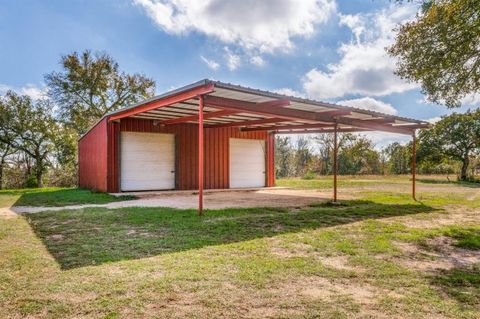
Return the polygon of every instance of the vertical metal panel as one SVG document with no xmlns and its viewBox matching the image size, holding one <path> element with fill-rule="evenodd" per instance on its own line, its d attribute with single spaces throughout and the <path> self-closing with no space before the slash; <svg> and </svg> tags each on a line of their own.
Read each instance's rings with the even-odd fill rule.
<svg viewBox="0 0 480 319">
<path fill-rule="evenodd" d="M 205 184 L 205 188 L 209 189 L 210 188 L 210 180 L 212 173 L 210 166 L 212 159 L 210 155 L 210 147 L 211 139 L 210 137 L 211 129 L 206 129 L 205 131 L 204 140 L 205 138 L 204 149 L 205 158 L 204 165 L 204 169 L 206 173 L 204 182 Z M 200 148 L 199 150 L 199 155 L 200 153 Z"/>
<path fill-rule="evenodd" d="M 198 174 L 198 182 L 199 186 L 198 188 L 199 192 L 199 196 L 198 198 L 199 202 L 198 207 L 198 211 L 199 215 L 202 215 L 203 209 L 203 202 L 204 176 L 204 132 L 203 111 L 204 104 L 202 99 L 204 98 L 201 94 L 199 97 L 199 112 L 198 137 L 199 151 Z"/>
<path fill-rule="evenodd" d="M 119 137 L 120 129 L 120 124 L 117 122 L 111 122 L 107 124 L 107 143 L 108 147 L 107 152 L 107 192 L 119 192 L 119 180 L 120 176 L 119 169 L 119 143 L 120 135 Z"/>
<path fill-rule="evenodd" d="M 107 152 L 108 148 L 107 141 L 107 119 L 103 119 L 92 129 L 84 136 L 80 139 L 78 145 L 79 149 L 78 153 L 79 169 L 79 187 L 100 191 L 107 191 Z"/>
<path fill-rule="evenodd" d="M 267 177 L 266 186 L 269 187 L 275 186 L 275 136 L 272 132 L 271 134 L 268 134 L 266 143 L 267 145 L 267 150 L 266 163 Z"/>
</svg>

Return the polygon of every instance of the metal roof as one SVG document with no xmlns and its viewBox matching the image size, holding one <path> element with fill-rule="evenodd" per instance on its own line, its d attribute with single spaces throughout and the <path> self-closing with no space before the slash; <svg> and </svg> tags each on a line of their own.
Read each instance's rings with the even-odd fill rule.
<svg viewBox="0 0 480 319">
<path fill-rule="evenodd" d="M 205 98 L 204 110 L 205 118 L 204 123 L 206 128 L 215 127 L 236 126 L 243 130 L 265 130 L 280 133 L 291 133 L 328 132 L 333 131 L 335 122 L 339 131 L 383 131 L 404 134 L 412 134 L 415 129 L 429 127 L 428 122 L 352 107 L 323 102 L 256 89 L 208 79 L 205 79 L 154 97 L 122 109 L 108 113 L 101 119 L 108 117 L 110 121 L 128 117 L 155 120 L 161 125 L 171 125 L 175 123 L 197 123 L 199 96 L 188 93 L 200 92 Z M 208 90 L 198 91 L 208 87 Z"/>
</svg>

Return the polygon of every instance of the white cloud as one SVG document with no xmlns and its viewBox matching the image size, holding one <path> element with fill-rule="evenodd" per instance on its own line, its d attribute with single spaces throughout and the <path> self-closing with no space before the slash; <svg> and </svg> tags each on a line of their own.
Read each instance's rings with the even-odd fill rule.
<svg viewBox="0 0 480 319">
<path fill-rule="evenodd" d="M 315 68 L 306 73 L 303 80 L 304 91 L 313 98 L 327 99 L 341 97 L 348 94 L 378 96 L 387 95 L 393 93 L 400 93 L 417 87 L 417 85 L 405 82 L 394 74 L 395 66 L 395 61 L 385 53 L 385 48 L 393 43 L 395 34 L 392 30 L 399 24 L 412 18 L 416 12 L 414 6 L 405 5 L 399 6 L 393 5 L 388 9 L 368 14 L 346 15 L 340 15 L 340 24 L 349 27 L 355 38 L 355 42 L 342 43 L 338 51 L 341 57 L 339 62 L 328 65 L 325 71 Z"/>
<path fill-rule="evenodd" d="M 387 146 L 392 143 L 397 142 L 402 143 L 400 144 L 405 144 L 411 141 L 412 137 L 407 135 L 391 133 L 387 132 L 380 132 L 374 131 L 376 132 L 369 132 L 355 133 L 361 135 L 362 135 L 373 141 L 377 150 L 379 150 Z"/>
<path fill-rule="evenodd" d="M 399 112 L 392 105 L 369 97 L 364 97 L 362 98 L 352 99 L 348 100 L 338 101 L 337 104 L 354 107 L 374 111 L 389 114 L 395 115 Z"/>
<path fill-rule="evenodd" d="M 480 94 L 470 94 L 462 99 L 461 101 L 462 105 L 467 106 L 478 108 L 480 108 Z"/>
<path fill-rule="evenodd" d="M 227 62 L 227 66 L 229 70 L 233 71 L 237 69 L 240 65 L 241 64 L 241 60 L 240 56 L 234 53 L 227 47 L 224 48 L 225 53 L 225 57 Z"/>
<path fill-rule="evenodd" d="M 303 98 L 305 97 L 305 94 L 301 92 L 288 88 L 282 88 L 274 90 L 275 93 L 281 94 L 283 95 L 296 97 Z"/>
<path fill-rule="evenodd" d="M 3 84 L 0 84 L 0 94 L 2 94 L 2 95 L 6 93 L 7 91 L 12 89 L 11 87 Z"/>
<path fill-rule="evenodd" d="M 14 91 L 18 94 L 23 95 L 27 95 L 31 97 L 32 99 L 37 100 L 42 98 L 46 96 L 46 90 L 40 88 L 35 85 L 31 84 L 28 84 L 22 87 L 13 87 L 8 85 L 2 84 L 0 84 L 0 94 L 4 95 L 7 91 L 11 90 Z"/>
<path fill-rule="evenodd" d="M 290 0 L 244 0 L 240 1 L 234 0 L 207 0 L 203 1 L 191 0 L 132 0 L 135 4 L 143 8 L 147 14 L 161 30 L 169 34 L 180 35 L 192 32 L 198 32 L 217 39 L 225 43 L 238 45 L 249 51 L 264 52 L 272 53 L 277 50 L 288 50 L 294 48 L 293 39 L 297 37 L 308 38 L 314 34 L 316 26 L 325 23 L 336 10 L 335 0 L 304 0 L 300 1 Z"/>
<path fill-rule="evenodd" d="M 426 99 L 425 95 L 423 98 L 420 98 L 415 101 L 418 104 L 430 104 L 430 102 Z"/>
<path fill-rule="evenodd" d="M 340 23 L 339 21 L 340 26 L 344 25 L 350 28 L 352 32 L 355 36 L 357 43 L 360 43 L 360 39 L 361 35 L 365 32 L 365 22 L 362 15 L 347 15 L 339 14 Z"/>
<path fill-rule="evenodd" d="M 261 67 L 261 66 L 265 65 L 265 60 L 260 56 L 254 56 L 250 59 L 250 63 L 251 63 L 257 66 Z"/>
<path fill-rule="evenodd" d="M 220 64 L 213 60 L 210 60 L 206 58 L 202 55 L 200 57 L 203 62 L 211 69 L 213 70 L 217 70 L 220 66 Z"/>
<path fill-rule="evenodd" d="M 480 94 L 473 93 L 466 96 L 460 100 L 461 106 L 467 108 L 480 108 Z M 439 104 L 429 101 L 426 96 L 422 96 L 424 97 L 422 99 L 418 99 L 417 98 L 416 103 L 421 104 L 429 104 L 434 105 L 441 106 L 444 101 L 440 101 Z"/>
<path fill-rule="evenodd" d="M 440 118 L 442 117 L 439 116 L 431 118 L 424 120 L 432 124 L 434 124 L 442 119 Z"/>
</svg>

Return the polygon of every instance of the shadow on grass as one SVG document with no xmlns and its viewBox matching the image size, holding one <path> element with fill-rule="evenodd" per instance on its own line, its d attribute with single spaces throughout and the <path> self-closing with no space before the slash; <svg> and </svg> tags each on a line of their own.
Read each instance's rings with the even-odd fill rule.
<svg viewBox="0 0 480 319">
<path fill-rule="evenodd" d="M 480 228 L 476 227 L 453 227 L 445 234 L 450 237 L 456 240 L 455 246 L 467 249 L 473 250 L 477 250 L 480 255 Z"/>
<path fill-rule="evenodd" d="M 116 197 L 107 193 L 95 192 L 86 189 L 68 188 L 63 189 L 41 188 L 36 189 L 27 189 L 6 191 L 2 191 L 2 195 L 20 196 L 13 204 L 13 206 L 61 206 L 81 204 L 102 204 L 117 201 L 134 199 L 134 196 L 124 196 Z"/>
<path fill-rule="evenodd" d="M 425 178 L 421 179 L 417 178 L 417 182 L 419 182 L 427 184 L 449 184 L 470 188 L 480 188 L 480 183 L 475 182 L 463 181 L 452 181 L 435 179 L 431 179 Z"/>
<path fill-rule="evenodd" d="M 26 217 L 32 228 L 63 269 L 68 269 L 107 262 L 142 258 L 161 254 L 195 249 L 207 246 L 233 243 L 282 234 L 351 223 L 367 219 L 377 219 L 389 217 L 434 212 L 434 208 L 420 204 L 389 205 L 366 201 L 345 201 L 343 206 L 337 207 L 319 206 L 302 209 L 264 208 L 209 210 L 205 211 L 205 216 L 199 217 L 194 210 L 180 210 L 165 208 L 124 208 L 112 210 L 95 208 L 56 212 L 47 212 L 27 215 Z"/>
<path fill-rule="evenodd" d="M 467 304 L 473 306 L 480 306 L 480 265 L 474 265 L 473 267 L 465 268 L 455 268 L 448 270 L 444 270 L 431 279 L 431 283 L 436 286 L 444 293 L 455 299 L 462 304 Z"/>
</svg>

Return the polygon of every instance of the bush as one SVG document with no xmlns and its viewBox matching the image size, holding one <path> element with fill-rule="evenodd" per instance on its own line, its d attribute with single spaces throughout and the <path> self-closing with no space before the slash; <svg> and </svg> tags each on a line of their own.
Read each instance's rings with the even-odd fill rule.
<svg viewBox="0 0 480 319">
<path fill-rule="evenodd" d="M 38 186 L 37 180 L 35 176 L 34 175 L 30 175 L 26 181 L 25 185 L 27 189 L 28 188 L 37 188 Z"/>
<path fill-rule="evenodd" d="M 476 183 L 480 183 L 480 177 L 470 176 L 468 176 L 466 180 L 467 182 Z"/>
<path fill-rule="evenodd" d="M 307 171 L 302 178 L 302 179 L 307 180 L 311 180 L 315 178 L 316 177 L 315 173 L 311 171 Z"/>
<path fill-rule="evenodd" d="M 65 166 L 53 168 L 55 167 L 50 168 L 46 175 L 46 184 L 50 186 L 61 187 L 73 187 L 77 185 L 77 168 L 73 165 L 65 165 Z"/>
</svg>

